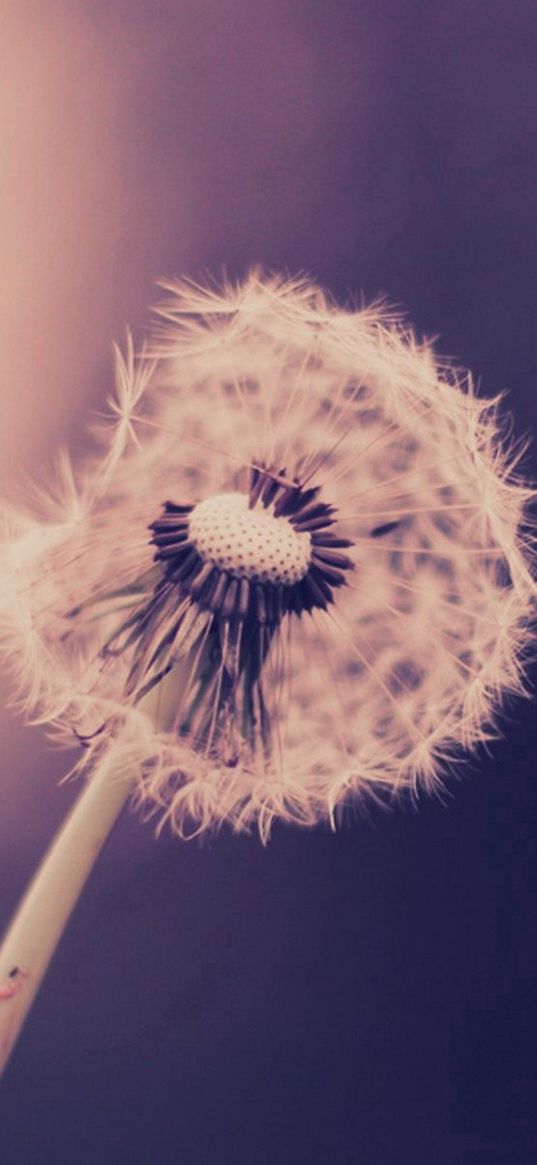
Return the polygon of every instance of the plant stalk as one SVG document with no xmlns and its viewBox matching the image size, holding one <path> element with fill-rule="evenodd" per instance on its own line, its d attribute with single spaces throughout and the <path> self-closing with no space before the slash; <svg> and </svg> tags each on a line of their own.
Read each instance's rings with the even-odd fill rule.
<svg viewBox="0 0 537 1165">
<path fill-rule="evenodd" d="M 0 947 L 0 1077 L 3 1071 L 68 920 L 102 847 L 133 788 L 133 778 L 124 771 L 119 771 L 112 755 L 104 758 L 82 791 L 45 856 L 17 910 Z"/>
</svg>

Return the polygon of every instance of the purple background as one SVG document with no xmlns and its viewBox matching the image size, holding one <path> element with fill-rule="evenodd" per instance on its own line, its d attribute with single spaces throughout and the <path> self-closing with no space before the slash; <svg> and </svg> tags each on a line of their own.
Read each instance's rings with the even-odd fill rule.
<svg viewBox="0 0 537 1165">
<path fill-rule="evenodd" d="M 58 440 L 82 451 L 87 411 L 102 405 L 110 384 L 110 342 L 129 322 L 140 335 L 159 274 L 243 273 L 251 263 L 309 272 L 338 295 L 384 292 L 447 352 L 474 370 L 488 392 L 509 388 L 517 435 L 531 429 L 536 412 L 537 173 L 536 10 L 534 2 L 382 0 L 363 2 L 224 0 L 120 0 L 8 5 L 1 55 L 5 56 L 8 262 L 4 293 L 3 480 L 8 491 L 28 467 L 43 481 Z M 337 834 L 278 828 L 267 850 L 255 840 L 225 836 L 201 846 L 160 838 L 126 814 L 108 844 L 46 981 L 3 1086 L 0 1117 L 2 1165 L 405 1165 L 527 1165 L 537 1152 L 535 1051 L 535 710 L 528 702 L 509 709 L 508 738 L 465 768 L 448 801 L 357 821 Z M 68 762 L 7 712 L 2 747 L 0 923 L 6 921 L 75 789 L 54 786 Z"/>
</svg>

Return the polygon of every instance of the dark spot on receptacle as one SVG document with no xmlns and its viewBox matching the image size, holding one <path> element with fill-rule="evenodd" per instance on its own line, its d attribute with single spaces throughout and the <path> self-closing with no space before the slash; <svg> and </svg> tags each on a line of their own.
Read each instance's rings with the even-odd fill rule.
<svg viewBox="0 0 537 1165">
<path fill-rule="evenodd" d="M 422 685 L 425 678 L 425 670 L 414 661 L 410 659 L 404 659 L 398 663 L 392 670 L 387 680 L 388 684 L 394 695 L 406 692 L 418 690 Z"/>
<path fill-rule="evenodd" d="M 259 382 L 253 378 L 249 377 L 244 377 L 241 383 L 241 387 L 250 395 L 257 395 L 259 392 Z"/>
<path fill-rule="evenodd" d="M 378 409 L 372 408 L 365 408 L 360 411 L 359 416 L 360 428 L 369 428 L 381 422 L 382 418 Z"/>
<path fill-rule="evenodd" d="M 346 400 L 363 401 L 369 393 L 369 389 L 361 382 L 351 378 L 347 382 L 343 388 L 342 395 Z"/>
</svg>

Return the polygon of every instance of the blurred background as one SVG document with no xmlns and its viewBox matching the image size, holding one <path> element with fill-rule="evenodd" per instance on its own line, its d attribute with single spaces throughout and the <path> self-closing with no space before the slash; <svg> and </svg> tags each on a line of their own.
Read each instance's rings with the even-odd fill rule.
<svg viewBox="0 0 537 1165">
<path fill-rule="evenodd" d="M 517 436 L 532 430 L 536 413 L 537 172 L 536 11 L 533 1 L 347 0 L 106 0 L 2 0 L 0 45 L 1 285 L 0 483 L 3 496 L 15 496 L 29 477 L 46 482 L 58 443 L 83 453 L 85 424 L 111 390 L 111 340 L 147 329 L 158 275 L 243 274 L 251 264 L 310 273 L 339 297 L 382 294 L 407 311 L 419 332 L 437 336 L 437 348 L 473 369 L 485 392 L 507 391 Z M 182 845 L 125 815 L 108 844 L 69 928 L 4 1082 L 0 1102 L 0 1138 L 4 1165 L 317 1165 L 527 1165 L 537 1153 L 535 1039 L 536 871 L 535 706 L 519 703 L 509 709 L 506 739 L 464 769 L 447 802 L 356 821 L 336 835 L 277 828 L 268 849 L 248 837 Z M 57 786 L 68 761 L 7 710 L 2 713 L 0 812 L 0 926 L 4 924 L 76 790 Z"/>
</svg>

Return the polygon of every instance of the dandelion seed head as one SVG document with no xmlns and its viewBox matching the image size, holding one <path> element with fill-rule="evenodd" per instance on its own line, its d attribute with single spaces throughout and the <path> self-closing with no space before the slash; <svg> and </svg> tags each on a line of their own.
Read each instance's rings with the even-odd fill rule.
<svg viewBox="0 0 537 1165">
<path fill-rule="evenodd" d="M 311 538 L 308 532 L 297 533 L 285 516 L 276 517 L 263 507 L 250 508 L 247 494 L 231 492 L 209 497 L 195 506 L 189 516 L 189 530 L 191 539 L 204 562 L 212 562 L 236 578 L 248 578 L 263 582 L 294 585 L 306 575 L 311 559 Z"/>
<path fill-rule="evenodd" d="M 210 289 L 183 282 L 169 284 L 155 340 L 137 359 L 131 339 L 117 362 L 117 390 L 98 453 L 76 472 L 63 456 L 53 484 L 27 512 L 6 511 L 1 566 L 0 629 L 24 709 L 65 743 L 82 742 L 78 770 L 90 772 L 109 749 L 136 774 L 138 804 L 184 836 L 228 823 L 238 831 L 256 826 L 265 839 L 275 818 L 310 826 L 323 819 L 333 825 L 347 801 L 437 789 L 454 759 L 494 734 L 497 714 L 507 695 L 521 691 L 534 610 L 533 543 L 527 512 L 534 493 L 518 475 L 518 453 L 502 429 L 499 400 L 478 399 L 470 377 L 435 357 L 433 350 L 382 308 L 341 309 L 307 281 L 251 274 L 241 285 Z"/>
</svg>

